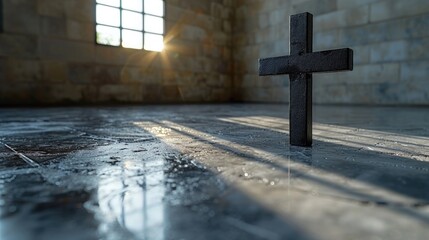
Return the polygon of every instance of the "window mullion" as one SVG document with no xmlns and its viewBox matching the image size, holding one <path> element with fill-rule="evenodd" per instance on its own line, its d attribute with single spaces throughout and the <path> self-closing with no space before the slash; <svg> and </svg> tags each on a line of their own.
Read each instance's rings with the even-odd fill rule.
<svg viewBox="0 0 429 240">
<path fill-rule="evenodd" d="M 122 6 L 122 0 L 120 0 L 119 10 L 120 12 L 120 27 L 119 25 L 120 33 L 120 46 L 124 47 L 123 46 L 123 33 L 122 35 L 123 30 L 122 23 L 123 25 L 122 21 L 123 17 L 122 16 L 123 12 L 121 11 L 123 11 Z"/>
<path fill-rule="evenodd" d="M 119 0 L 119 5 L 116 6 L 112 6 L 97 2 L 97 5 L 113 8 L 119 10 L 119 26 L 115 26 L 96 22 L 96 26 L 100 26 L 111 27 L 111 31 L 107 28 L 100 30 L 100 34 L 106 34 L 98 43 L 115 46 L 116 45 L 109 44 L 109 39 L 108 41 L 110 35 L 112 39 L 119 39 L 119 45 L 116 46 L 131 48 L 137 47 L 139 44 L 135 41 L 141 41 L 142 46 L 139 47 L 146 50 L 145 46 L 147 45 L 147 50 L 152 51 L 157 51 L 160 39 L 164 37 L 165 31 L 165 1 L 162 1 L 163 4 L 162 9 L 163 11 L 162 16 L 155 15 L 150 13 L 146 13 L 146 10 L 150 10 L 151 5 L 146 5 L 150 8 L 145 8 L 145 4 L 152 4 L 149 2 L 146 3 L 147 0 L 141 0 L 141 8 L 138 9 L 131 6 L 137 6 L 135 5 L 130 5 L 130 9 L 125 9 L 124 0 Z M 137 14 L 141 15 L 141 30 L 137 30 L 133 28 L 138 22 L 132 21 L 133 17 L 138 17 L 132 14 Z M 147 19 L 144 18 L 149 17 L 151 21 L 153 16 L 155 25 L 150 25 L 150 27 L 146 29 L 145 23 Z M 158 26 L 163 28 L 162 33 L 152 32 L 154 31 L 158 31 L 156 26 L 161 22 L 154 17 L 162 19 L 163 26 Z M 140 40 L 138 39 L 137 32 L 140 32 L 141 36 Z M 109 19 L 105 13 L 104 15 L 104 19 Z M 131 25 L 123 25 L 128 23 L 129 20 Z M 160 11 L 156 9 L 157 13 Z M 114 35 L 116 31 L 116 38 Z M 150 20 L 148 23 L 151 24 Z"/>
</svg>

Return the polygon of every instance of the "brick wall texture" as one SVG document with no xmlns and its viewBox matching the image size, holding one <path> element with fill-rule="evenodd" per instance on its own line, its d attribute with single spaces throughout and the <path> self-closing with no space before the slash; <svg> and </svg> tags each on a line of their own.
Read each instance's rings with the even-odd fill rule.
<svg viewBox="0 0 429 240">
<path fill-rule="evenodd" d="M 391 105 L 404 104 L 429 104 L 429 0 L 236 0 L 234 19 L 234 46 L 234 95 L 236 100 L 262 102 L 289 102 L 289 80 L 287 76 L 257 77 L 257 64 L 255 59 L 289 54 L 289 15 L 303 12 L 311 12 L 314 16 L 314 51 L 348 47 L 354 49 L 355 65 L 353 72 L 313 74 L 314 102 L 324 104 L 387 104 Z"/>
<path fill-rule="evenodd" d="M 287 76 L 257 77 L 257 58 L 289 55 L 289 15 L 307 11 L 314 14 L 314 51 L 345 47 L 353 47 L 355 54 L 355 68 L 353 72 L 314 74 L 314 103 L 355 104 L 429 104 L 429 0 L 206 0 L 166 0 L 166 49 L 161 53 L 104 46 L 95 44 L 95 0 L 3 0 L 3 28 L 0 34 L 0 105 L 23 104 L 50 104 L 125 103 L 187 103 L 243 101 L 248 102 L 289 102 L 289 80 Z"/>
</svg>

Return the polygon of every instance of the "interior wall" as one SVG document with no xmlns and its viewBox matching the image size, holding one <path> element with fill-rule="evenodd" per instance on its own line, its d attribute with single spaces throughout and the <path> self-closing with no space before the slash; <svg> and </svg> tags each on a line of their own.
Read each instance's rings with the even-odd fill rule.
<svg viewBox="0 0 429 240">
<path fill-rule="evenodd" d="M 172 103 L 240 101 L 251 102 L 289 102 L 289 81 L 287 76 L 267 77 L 257 77 L 257 58 L 289 54 L 289 15 L 306 11 L 314 14 L 314 51 L 345 47 L 353 47 L 355 55 L 355 70 L 351 72 L 314 75 L 314 99 L 315 103 L 354 104 L 429 104 L 429 30 L 429 2 L 425 0 L 216 0 L 209 1 L 193 0 L 166 0 L 166 50 L 159 53 L 105 46 L 95 45 L 95 0 L 3 0 L 3 29 L 0 33 L 0 105 L 115 103 Z"/>
<path fill-rule="evenodd" d="M 267 77 L 257 77 L 257 58 L 289 55 L 289 15 L 303 12 L 311 12 L 314 16 L 314 51 L 348 47 L 354 49 L 354 71 L 350 72 L 322 74 L 313 74 L 314 103 L 326 104 L 429 104 L 429 25 L 429 1 L 424 0 L 294 0 L 237 0 L 234 23 L 234 72 L 235 100 L 257 102 L 289 102 L 289 81 L 287 76 Z"/>
<path fill-rule="evenodd" d="M 232 36 L 231 31 L 232 11 L 232 0 L 203 1 L 199 0 L 166 0 L 166 49 L 161 53 L 104 46 L 95 44 L 95 0 L 3 0 L 3 30 L 0 34 L 0 105 L 31 104 L 65 104 L 106 103 L 118 102 L 133 103 L 225 102 L 230 100 L 232 85 Z"/>
</svg>

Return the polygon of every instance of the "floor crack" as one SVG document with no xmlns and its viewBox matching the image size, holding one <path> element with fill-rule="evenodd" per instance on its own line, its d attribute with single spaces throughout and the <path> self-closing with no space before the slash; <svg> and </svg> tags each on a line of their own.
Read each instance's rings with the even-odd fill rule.
<svg viewBox="0 0 429 240">
<path fill-rule="evenodd" d="M 42 166 L 30 158 L 19 152 L 7 144 L 2 142 L 1 142 L 4 146 L 13 152 L 29 165 L 32 167 L 36 167 L 38 168 Z"/>
</svg>

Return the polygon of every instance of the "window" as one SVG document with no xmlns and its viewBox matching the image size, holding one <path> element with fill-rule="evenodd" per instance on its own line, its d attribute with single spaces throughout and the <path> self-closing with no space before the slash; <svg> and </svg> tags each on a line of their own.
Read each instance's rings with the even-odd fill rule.
<svg viewBox="0 0 429 240">
<path fill-rule="evenodd" d="M 152 51 L 162 51 L 164 46 L 164 0 L 96 0 L 96 41 L 98 44 L 114 46 L 121 46 L 126 48 L 141 49 Z"/>
</svg>

